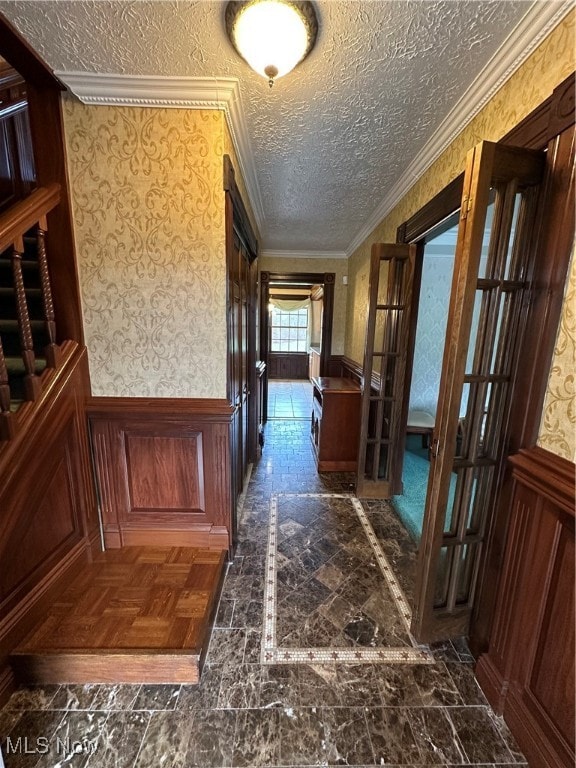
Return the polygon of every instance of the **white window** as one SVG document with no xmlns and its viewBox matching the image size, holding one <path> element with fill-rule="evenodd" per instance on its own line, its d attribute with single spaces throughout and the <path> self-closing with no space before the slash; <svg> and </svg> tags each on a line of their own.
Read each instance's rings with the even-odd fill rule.
<svg viewBox="0 0 576 768">
<path fill-rule="evenodd" d="M 272 311 L 270 329 L 271 327 L 271 343 L 270 348 L 272 352 L 307 352 L 308 325 L 308 309 L 307 307 L 296 310 L 286 311 L 274 307 Z"/>
</svg>

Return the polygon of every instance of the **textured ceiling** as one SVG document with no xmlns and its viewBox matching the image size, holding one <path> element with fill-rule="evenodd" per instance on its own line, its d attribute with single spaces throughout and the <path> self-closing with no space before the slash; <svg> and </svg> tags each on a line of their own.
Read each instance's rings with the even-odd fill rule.
<svg viewBox="0 0 576 768">
<path fill-rule="evenodd" d="M 19 2 L 0 2 L 0 8 L 54 70 L 144 75 L 233 77 L 239 79 L 240 98 L 251 147 L 251 153 L 263 207 L 262 240 L 266 250 L 345 252 L 393 185 L 434 133 L 437 127 L 532 5 L 526 1 L 486 0 L 481 2 L 416 0 L 317 1 L 320 30 L 316 48 L 298 68 L 275 84 L 273 90 L 236 55 L 224 33 L 224 2 L 155 2 L 28 0 Z"/>
</svg>

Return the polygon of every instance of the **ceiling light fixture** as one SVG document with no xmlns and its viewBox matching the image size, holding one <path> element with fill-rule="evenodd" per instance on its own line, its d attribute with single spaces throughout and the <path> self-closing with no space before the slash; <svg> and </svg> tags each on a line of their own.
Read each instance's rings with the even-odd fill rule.
<svg viewBox="0 0 576 768">
<path fill-rule="evenodd" d="M 267 79 L 271 88 L 276 79 L 288 73 L 310 53 L 316 40 L 318 29 L 318 23 L 313 3 L 307 1 L 301 2 L 286 0 L 255 0 L 239 1 L 233 0 L 226 5 L 225 19 L 227 33 L 234 47 L 241 57 L 258 73 Z"/>
</svg>

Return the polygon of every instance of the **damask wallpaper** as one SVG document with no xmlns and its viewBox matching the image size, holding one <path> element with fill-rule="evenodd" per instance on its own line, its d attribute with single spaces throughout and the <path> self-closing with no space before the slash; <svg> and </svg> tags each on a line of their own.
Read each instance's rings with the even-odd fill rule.
<svg viewBox="0 0 576 768">
<path fill-rule="evenodd" d="M 575 53 L 575 14 L 566 17 L 468 125 L 368 237 L 349 259 L 349 278 L 345 352 L 346 356 L 358 362 L 362 361 L 365 335 L 370 249 L 373 242 L 394 242 L 398 226 L 418 210 L 464 169 L 467 151 L 482 140 L 498 140 L 516 125 L 552 93 L 555 87 L 565 79 L 574 69 Z M 567 424 L 568 415 L 565 408 L 563 414 L 558 413 L 559 423 Z M 557 451 L 559 446 L 546 445 L 548 449 Z"/>
<path fill-rule="evenodd" d="M 435 416 L 439 390 L 439 386 L 449 301 L 454 259 L 453 254 L 445 256 L 432 256 L 424 259 L 421 286 L 409 406 L 411 409 L 425 411 Z"/>
<path fill-rule="evenodd" d="M 562 457 L 574 462 L 576 461 L 576 293 L 576 259 L 573 252 L 570 275 L 567 285 L 562 316 L 560 322 L 551 371 L 546 394 L 538 444 L 542 447 Z"/>
<path fill-rule="evenodd" d="M 226 397 L 226 307 L 224 202 L 222 165 L 225 137 L 224 115 L 222 111 L 85 106 L 69 96 L 64 103 L 66 141 L 86 340 L 88 348 L 93 395 L 99 396 Z"/>
</svg>

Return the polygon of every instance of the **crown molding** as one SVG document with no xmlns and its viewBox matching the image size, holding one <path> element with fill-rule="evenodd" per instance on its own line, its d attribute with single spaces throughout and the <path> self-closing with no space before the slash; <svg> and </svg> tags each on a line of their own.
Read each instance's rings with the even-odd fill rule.
<svg viewBox="0 0 576 768">
<path fill-rule="evenodd" d="M 342 251 L 299 251 L 277 250 L 266 249 L 260 251 L 260 257 L 265 258 L 300 259 L 327 259 L 344 260 L 348 258 L 347 253 Z"/>
<path fill-rule="evenodd" d="M 245 184 L 258 229 L 262 230 L 264 214 L 261 196 L 256 174 L 250 141 L 241 104 L 237 78 L 216 78 L 149 76 L 61 71 L 57 75 L 81 102 L 88 105 L 194 109 L 216 109 L 224 112 L 238 160 L 239 170 Z"/>
<path fill-rule="evenodd" d="M 401 177 L 351 242 L 346 253 L 350 257 L 452 142 L 485 106 L 494 95 L 526 60 L 544 39 L 574 8 L 574 0 L 536 0 L 526 14 L 438 127 L 430 140 L 419 155 L 408 165 Z"/>
</svg>

